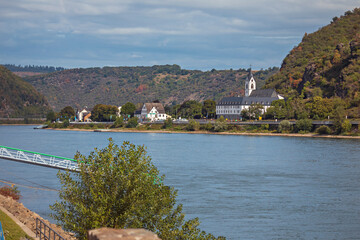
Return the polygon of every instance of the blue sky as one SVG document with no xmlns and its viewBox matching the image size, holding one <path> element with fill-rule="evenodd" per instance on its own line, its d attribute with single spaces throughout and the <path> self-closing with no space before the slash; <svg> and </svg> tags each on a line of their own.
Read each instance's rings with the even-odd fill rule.
<svg viewBox="0 0 360 240">
<path fill-rule="evenodd" d="M 81 67 L 125 66 L 149 66 L 159 64 L 177 64 L 186 69 L 208 70 L 213 69 L 248 68 L 251 64 L 254 69 L 266 68 L 274 66 L 280 66 L 283 59 L 291 49 L 300 42 L 305 32 L 310 33 L 330 23 L 333 17 L 342 15 L 345 11 L 360 7 L 359 0 L 279 0 L 275 1 L 261 0 L 98 0 L 15 0 L 7 1 L 0 1 L 0 63 L 59 66 L 68 68 Z"/>
</svg>

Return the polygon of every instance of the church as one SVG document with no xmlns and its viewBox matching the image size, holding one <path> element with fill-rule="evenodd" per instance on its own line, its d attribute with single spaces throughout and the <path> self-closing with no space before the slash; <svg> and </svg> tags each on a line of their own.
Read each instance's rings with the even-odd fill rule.
<svg viewBox="0 0 360 240">
<path fill-rule="evenodd" d="M 265 112 L 268 107 L 270 107 L 272 102 L 276 100 L 285 99 L 277 93 L 274 89 L 264 89 L 256 90 L 256 82 L 252 73 L 251 68 L 245 81 L 245 96 L 241 97 L 225 97 L 220 100 L 216 105 L 216 114 L 218 119 L 221 115 L 226 119 L 233 120 L 237 120 L 241 119 L 241 111 L 249 108 L 253 104 L 260 104 L 264 107 L 263 112 Z"/>
</svg>

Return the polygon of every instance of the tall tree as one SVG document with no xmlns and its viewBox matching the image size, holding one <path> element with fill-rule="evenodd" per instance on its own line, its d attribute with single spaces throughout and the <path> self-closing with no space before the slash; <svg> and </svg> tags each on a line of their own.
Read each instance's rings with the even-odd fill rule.
<svg viewBox="0 0 360 240">
<path fill-rule="evenodd" d="M 206 117 L 207 118 L 215 118 L 216 112 L 216 102 L 213 100 L 206 100 L 203 102 L 202 111 L 202 115 Z"/>
<path fill-rule="evenodd" d="M 110 138 L 108 147 L 101 149 L 96 149 L 87 157 L 77 153 L 75 157 L 81 170 L 75 173 L 63 172 L 58 173 L 62 186 L 59 196 L 61 200 L 50 207 L 56 213 L 52 215 L 65 229 L 75 233 L 76 237 L 80 239 L 86 239 L 87 230 L 101 227 L 122 228 L 145 228 L 158 234 L 161 239 L 171 240 L 186 239 L 202 239 L 207 240 L 216 239 L 213 235 L 205 233 L 198 228 L 199 222 L 197 218 L 185 221 L 185 216 L 182 212 L 182 204 L 176 205 L 176 198 L 177 192 L 174 188 L 164 185 L 164 176 L 158 177 L 159 173 L 158 169 L 152 164 L 151 159 L 147 154 L 144 146 L 138 146 L 125 142 L 119 148 Z M 221 237 L 217 239 L 225 239 Z"/>
<path fill-rule="evenodd" d="M 201 115 L 202 108 L 202 104 L 194 100 L 187 100 L 189 101 L 185 101 L 180 107 L 179 110 L 181 117 L 188 118 L 193 118 L 197 119 L 201 118 L 202 114 Z"/>
<path fill-rule="evenodd" d="M 124 115 L 129 118 L 129 117 L 133 117 L 134 115 L 135 109 L 136 111 L 136 106 L 132 103 L 130 102 L 128 102 L 122 106 L 121 109 L 121 114 Z"/>
<path fill-rule="evenodd" d="M 101 121 L 99 122 L 106 121 L 115 121 L 116 117 L 116 112 L 117 114 L 118 109 L 116 106 L 100 104 L 97 104 L 93 109 L 91 113 L 91 119 L 94 121 Z"/>
<path fill-rule="evenodd" d="M 66 119 L 70 119 L 74 117 L 75 117 L 75 111 L 71 106 L 67 106 L 65 107 L 60 111 L 59 116 L 60 114 L 60 119 L 62 120 Z"/>
</svg>

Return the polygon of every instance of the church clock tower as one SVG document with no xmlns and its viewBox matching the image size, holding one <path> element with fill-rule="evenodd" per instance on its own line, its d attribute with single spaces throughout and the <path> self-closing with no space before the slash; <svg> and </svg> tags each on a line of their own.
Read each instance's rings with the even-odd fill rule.
<svg viewBox="0 0 360 240">
<path fill-rule="evenodd" d="M 245 81 L 245 96 L 248 97 L 250 96 L 252 91 L 255 90 L 256 90 L 256 82 L 254 78 L 252 72 L 250 67 L 250 69 L 248 75 Z"/>
</svg>

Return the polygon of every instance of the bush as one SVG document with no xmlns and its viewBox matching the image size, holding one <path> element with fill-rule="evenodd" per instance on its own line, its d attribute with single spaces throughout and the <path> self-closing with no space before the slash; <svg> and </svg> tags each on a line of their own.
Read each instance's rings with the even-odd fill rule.
<svg viewBox="0 0 360 240">
<path fill-rule="evenodd" d="M 350 132 L 352 127 L 352 125 L 349 120 L 345 120 L 341 125 L 341 132 L 343 133 Z"/>
<path fill-rule="evenodd" d="M 202 126 L 201 125 L 201 129 L 208 131 L 212 131 L 213 130 L 213 126 L 209 121 L 208 123 Z"/>
<path fill-rule="evenodd" d="M 269 124 L 261 124 L 261 130 L 269 130 Z"/>
<path fill-rule="evenodd" d="M 316 129 L 316 133 L 320 134 L 321 135 L 327 135 L 331 134 L 332 131 L 331 130 L 328 126 L 324 125 L 320 126 L 320 127 Z"/>
<path fill-rule="evenodd" d="M 123 116 L 119 116 L 121 117 L 116 117 L 116 119 L 114 123 L 111 127 L 112 128 L 120 128 L 124 126 L 124 120 Z"/>
<path fill-rule="evenodd" d="M 191 131 L 196 131 L 200 129 L 200 124 L 196 121 L 192 119 L 191 119 L 187 125 L 186 126 L 186 130 Z"/>
<path fill-rule="evenodd" d="M 61 128 L 67 128 L 70 124 L 69 120 L 64 120 L 61 126 Z"/>
<path fill-rule="evenodd" d="M 280 133 L 289 132 L 291 129 L 291 124 L 288 120 L 284 120 L 280 122 L 278 126 L 278 132 Z"/>
<path fill-rule="evenodd" d="M 171 118 L 167 118 L 164 122 L 163 127 L 165 129 L 172 128 L 173 124 L 173 122 Z"/>
<path fill-rule="evenodd" d="M 0 194 L 7 197 L 10 197 L 15 200 L 19 200 L 21 196 L 20 193 L 20 191 L 16 188 L 18 187 L 13 187 L 5 186 L 0 188 Z"/>
<path fill-rule="evenodd" d="M 137 117 L 133 117 L 129 119 L 127 123 L 126 128 L 136 128 L 138 124 L 138 119 Z"/>
<path fill-rule="evenodd" d="M 295 128 L 297 132 L 302 131 L 307 132 L 311 132 L 313 126 L 312 124 L 312 120 L 310 119 L 299 119 L 301 120 L 297 120 L 295 124 Z"/>
<path fill-rule="evenodd" d="M 223 116 L 220 117 L 220 118 L 216 120 L 214 127 L 214 131 L 217 132 L 221 132 L 227 130 L 228 125 Z"/>
</svg>

